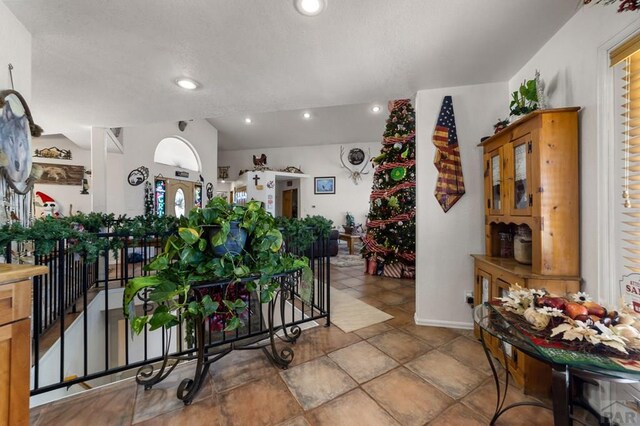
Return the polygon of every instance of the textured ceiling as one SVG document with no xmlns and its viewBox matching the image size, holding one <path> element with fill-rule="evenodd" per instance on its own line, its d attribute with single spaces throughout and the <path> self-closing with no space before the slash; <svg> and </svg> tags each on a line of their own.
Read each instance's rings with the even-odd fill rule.
<svg viewBox="0 0 640 426">
<path fill-rule="evenodd" d="M 307 146 L 329 144 L 344 144 L 380 141 L 385 128 L 387 113 L 386 102 L 374 103 L 382 108 L 377 114 L 371 111 L 372 104 L 362 104 L 251 114 L 233 114 L 223 117 L 208 120 L 219 132 L 219 150 L 234 150 L 256 148 Z M 243 120 L 249 116 L 253 122 L 247 126 Z M 308 111 L 311 115 L 310 120 L 302 117 Z"/>
<path fill-rule="evenodd" d="M 3 1 L 33 35 L 33 67 L 32 108 L 34 115 L 47 132 L 73 134 L 91 126 L 115 127 L 192 118 L 212 118 L 241 113 L 251 113 L 364 103 L 413 95 L 417 90 L 507 80 L 577 11 L 579 0 L 348 0 L 328 0 L 327 11 L 316 17 L 303 17 L 294 10 L 293 1 L 277 0 L 109 0 L 7 0 Z M 188 76 L 202 83 L 202 89 L 187 93 L 172 83 L 177 76 Z"/>
</svg>

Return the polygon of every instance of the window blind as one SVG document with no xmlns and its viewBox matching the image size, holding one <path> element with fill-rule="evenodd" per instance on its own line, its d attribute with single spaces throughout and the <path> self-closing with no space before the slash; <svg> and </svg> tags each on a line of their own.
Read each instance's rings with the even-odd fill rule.
<svg viewBox="0 0 640 426">
<path fill-rule="evenodd" d="M 622 101 L 622 130 L 623 156 L 622 215 L 623 219 L 621 224 L 622 238 L 621 244 L 624 260 L 624 267 L 633 272 L 640 272 L 640 49 L 640 44 L 635 52 L 626 57 L 623 64 Z"/>
</svg>

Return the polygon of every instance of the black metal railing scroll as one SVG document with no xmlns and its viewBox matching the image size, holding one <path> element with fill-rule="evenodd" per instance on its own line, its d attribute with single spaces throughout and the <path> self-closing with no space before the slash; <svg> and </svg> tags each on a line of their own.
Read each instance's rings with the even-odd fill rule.
<svg viewBox="0 0 640 426">
<path fill-rule="evenodd" d="M 301 323 L 324 319 L 324 324 L 329 326 L 330 278 L 328 250 L 328 240 L 320 239 L 304 253 L 308 258 L 315 278 L 310 301 L 303 301 L 298 291 L 300 272 L 295 271 L 276 277 L 280 284 L 278 299 L 271 304 L 261 304 L 258 295 L 248 291 L 242 283 L 231 284 L 231 289 L 220 283 L 209 284 L 201 289 L 213 292 L 230 291 L 247 302 L 249 308 L 242 315 L 243 326 L 231 332 L 225 332 L 227 317 L 216 313 L 204 321 L 203 334 L 192 339 L 188 335 L 192 329 L 184 321 L 170 330 L 149 331 L 147 326 L 140 335 L 132 335 L 128 321 L 122 314 L 122 289 L 131 278 L 150 274 L 144 268 L 162 249 L 162 236 L 131 237 L 110 233 L 97 234 L 102 247 L 112 247 L 102 251 L 96 259 L 88 261 L 85 256 L 72 252 L 73 241 L 59 240 L 52 251 L 44 256 L 24 249 L 29 243 L 12 243 L 4 248 L 4 262 L 9 263 L 29 263 L 48 266 L 48 274 L 33 278 L 32 341 L 32 375 L 31 396 L 98 379 L 99 384 L 110 382 L 117 373 L 122 377 L 135 375 L 134 369 L 145 368 L 136 374 L 142 378 L 151 364 L 159 363 L 161 368 L 168 356 L 180 359 L 197 359 L 199 339 L 204 342 L 203 351 L 221 353 L 243 342 L 270 339 L 273 330 L 281 330 L 285 340 L 296 338 Z M 151 313 L 154 304 L 141 298 L 135 306 L 139 313 Z M 270 350 L 272 359 L 279 365 L 287 360 L 287 351 Z M 191 387 L 186 385 L 182 392 L 186 403 Z"/>
</svg>

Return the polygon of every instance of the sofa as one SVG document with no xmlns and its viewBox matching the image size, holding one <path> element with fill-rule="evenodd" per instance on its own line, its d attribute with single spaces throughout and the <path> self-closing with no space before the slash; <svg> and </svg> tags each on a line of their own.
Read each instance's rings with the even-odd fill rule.
<svg viewBox="0 0 640 426">
<path fill-rule="evenodd" d="M 330 256 L 336 256 L 338 253 L 338 247 L 339 231 L 336 229 L 331 230 L 329 235 L 328 254 Z M 304 256 L 311 257 L 313 251 L 313 257 L 317 257 L 321 256 L 321 242 L 317 242 L 313 244 L 312 248 L 305 251 Z"/>
</svg>

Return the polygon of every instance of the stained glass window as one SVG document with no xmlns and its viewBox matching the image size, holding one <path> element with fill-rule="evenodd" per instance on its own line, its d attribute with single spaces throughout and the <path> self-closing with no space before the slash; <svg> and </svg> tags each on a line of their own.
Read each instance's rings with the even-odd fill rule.
<svg viewBox="0 0 640 426">
<path fill-rule="evenodd" d="M 163 179 L 155 179 L 155 201 L 156 213 L 158 217 L 162 217 L 165 215 L 166 199 L 166 181 Z"/>
</svg>

